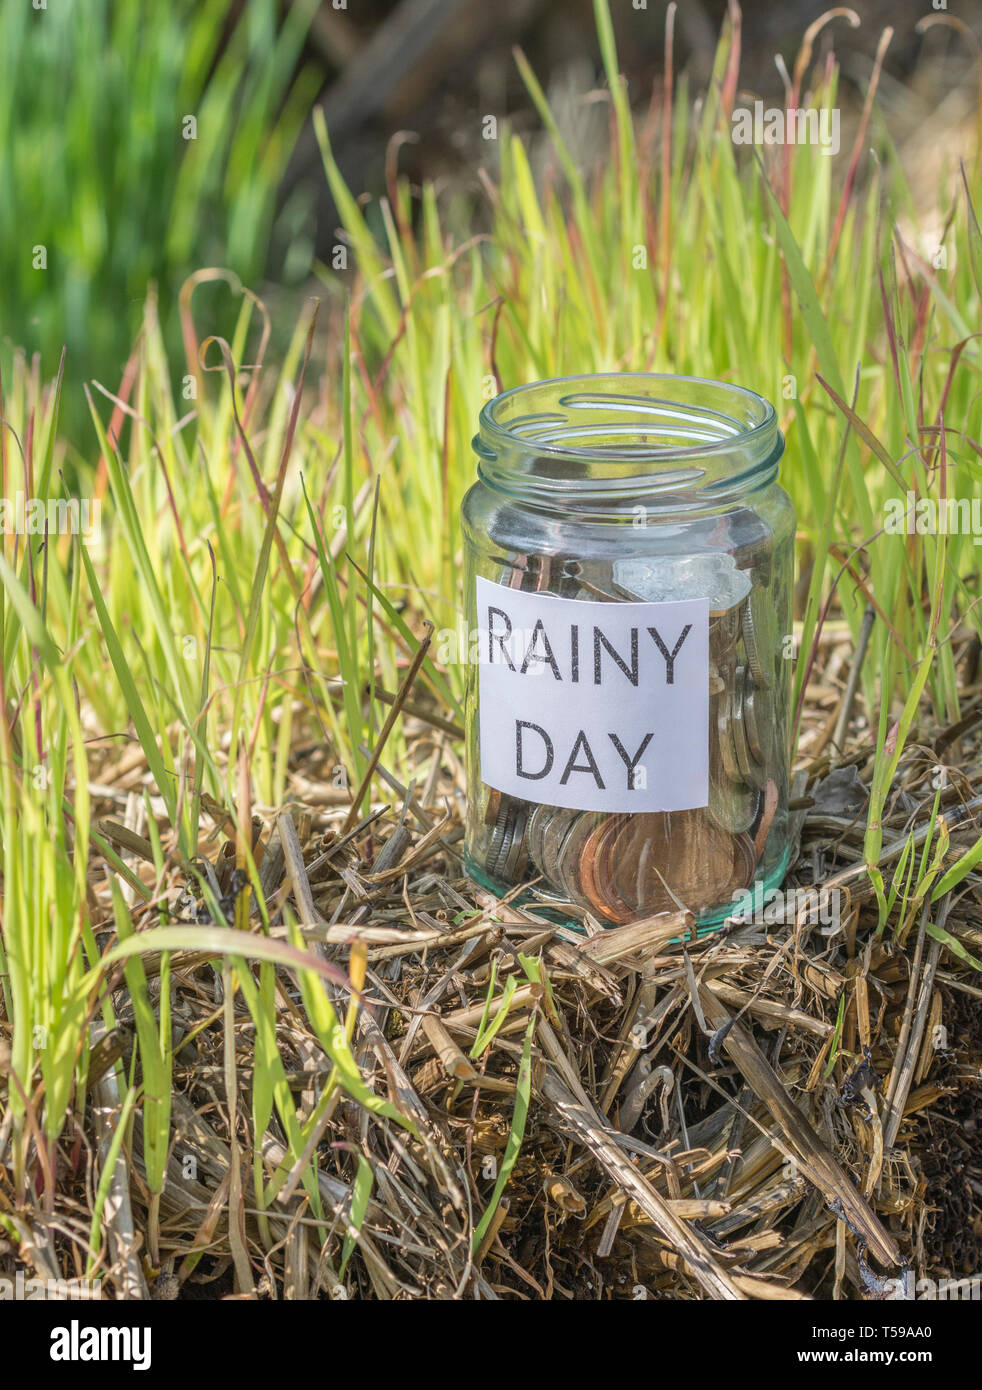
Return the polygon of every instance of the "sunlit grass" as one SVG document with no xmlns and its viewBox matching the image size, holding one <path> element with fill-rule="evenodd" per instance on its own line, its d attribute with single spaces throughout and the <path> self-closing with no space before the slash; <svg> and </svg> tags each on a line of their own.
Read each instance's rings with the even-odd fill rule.
<svg viewBox="0 0 982 1390">
<path fill-rule="evenodd" d="M 889 783 L 925 700 L 940 721 L 957 719 L 959 696 L 949 637 L 960 622 L 979 629 L 973 538 L 882 534 L 888 498 L 977 494 L 982 414 L 977 340 L 982 242 L 969 199 L 979 168 L 938 171 L 938 202 L 948 226 L 942 260 L 901 241 L 893 224 L 903 175 L 885 146 L 880 163 L 861 159 L 861 187 L 842 203 L 842 165 L 808 145 L 766 165 L 731 141 L 726 83 L 733 37 L 725 33 L 702 106 L 676 83 L 666 122 L 638 134 L 618 71 L 605 6 L 596 6 L 609 94 L 610 152 L 599 171 L 578 167 L 524 58 L 518 65 L 553 144 L 548 177 L 535 181 L 525 143 L 501 123 L 497 180 L 486 187 L 486 234 L 471 236 L 463 204 L 399 181 L 394 201 L 365 210 L 344 186 L 322 121 L 316 129 L 350 249 L 350 272 L 330 277 L 319 319 L 307 308 L 280 365 L 264 360 L 263 307 L 244 294 L 230 343 L 204 339 L 189 289 L 181 304 L 188 360 L 176 395 L 153 296 L 147 302 L 127 399 L 105 381 L 91 387 L 92 430 L 67 442 L 58 435 L 58 394 L 21 360 L 5 385 L 4 492 L 59 497 L 68 449 L 88 461 L 79 489 L 102 502 L 101 531 L 87 546 L 74 536 L 5 537 L 2 568 L 2 992 L 13 1048 L 10 1094 L 23 1156 L 37 1123 L 49 1195 L 53 1145 L 85 1088 L 89 1023 L 97 1009 L 112 1024 L 94 931 L 114 927 L 135 1011 L 147 1187 L 159 1194 L 169 1131 L 170 1036 L 148 1005 L 139 953 L 195 948 L 230 957 L 255 1030 L 254 1178 L 263 1202 L 300 1173 L 318 1214 L 311 1135 L 339 1087 L 373 1110 L 315 961 L 257 933 L 242 954 L 262 961 L 254 975 L 221 927 L 170 926 L 172 872 L 208 891 L 193 861 L 224 811 L 239 828 L 241 866 L 255 884 L 255 866 L 241 842 L 252 811 L 278 807 L 291 791 L 290 751 L 303 741 L 325 740 L 353 789 L 381 720 L 367 687 L 395 690 L 426 618 L 445 631 L 460 623 L 458 506 L 474 475 L 470 444 L 481 404 L 500 389 L 538 378 L 614 369 L 674 372 L 739 381 L 776 401 L 789 444 L 782 478 L 798 509 L 799 618 L 795 697 L 800 702 L 831 596 L 855 632 L 869 603 L 878 615 L 862 680 L 879 750 L 866 851 L 874 874 Z M 275 966 L 298 969 L 307 1018 L 334 1067 L 312 1116 L 299 1120 L 277 1052 Z M 142 818 L 154 846 L 154 874 L 142 873 L 91 823 L 89 781 L 102 785 L 132 752 L 147 772 Z M 877 881 L 882 921 L 953 879 L 925 855 L 899 891 Z M 463 671 L 427 658 L 419 680 L 445 709 L 460 699 Z M 274 1110 L 288 1140 L 286 1164 L 265 1174 L 257 1145 Z M 835 105 L 837 76 L 809 73 L 815 104 Z M 399 770 L 406 753 L 397 727 L 385 756 Z"/>
</svg>

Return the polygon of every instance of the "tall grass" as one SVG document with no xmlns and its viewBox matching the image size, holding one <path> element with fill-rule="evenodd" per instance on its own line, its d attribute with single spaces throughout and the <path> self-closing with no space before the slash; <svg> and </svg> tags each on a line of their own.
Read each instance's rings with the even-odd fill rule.
<svg viewBox="0 0 982 1390">
<path fill-rule="evenodd" d="M 291 749 L 321 739 L 356 787 L 379 719 L 365 686 L 394 690 L 428 616 L 440 632 L 419 681 L 452 709 L 463 687 L 450 636 L 460 621 L 458 506 L 474 472 L 469 444 L 481 403 L 504 386 L 570 372 L 647 369 L 739 380 L 776 400 L 789 444 L 782 477 L 798 508 L 800 580 L 796 695 L 801 698 L 830 605 L 856 630 L 868 603 L 879 615 L 863 680 L 880 753 L 866 851 L 875 875 L 884 798 L 923 698 L 943 721 L 957 717 L 959 696 L 949 637 L 960 622 L 980 630 L 972 538 L 883 533 L 889 498 L 976 494 L 980 431 L 978 323 L 982 243 L 970 197 L 980 169 L 938 167 L 938 200 L 946 221 L 943 259 L 900 238 L 895 217 L 909 206 L 901 168 L 875 124 L 856 142 L 856 180 L 813 145 L 762 161 L 730 139 L 737 37 L 724 32 L 709 89 L 698 106 L 667 66 L 665 103 L 638 125 L 618 70 L 606 4 L 597 0 L 597 24 L 608 95 L 609 155 L 598 170 L 579 168 L 525 59 L 518 63 L 551 145 L 544 176 L 535 179 L 527 143 L 500 123 L 496 180 L 486 180 L 487 232 L 476 238 L 428 184 L 417 204 L 406 180 L 368 212 L 344 185 L 322 120 L 317 125 L 327 179 L 342 217 L 353 269 L 329 284 L 318 330 L 306 311 L 279 369 L 266 364 L 263 306 L 242 294 L 231 341 L 202 340 L 190 288 L 182 301 L 191 396 L 175 398 L 154 297 L 146 300 L 129 399 L 92 387 L 89 442 L 58 435 L 58 391 L 21 363 L 7 386 L 3 440 L 4 495 L 59 496 L 69 447 L 89 460 L 82 487 L 103 503 L 101 535 L 87 546 L 72 536 L 5 537 L 2 572 L 2 1027 L 14 1039 L 10 1094 L 23 1158 L 37 1128 L 45 1182 L 54 1182 L 53 1144 L 84 1095 L 90 1017 L 104 1010 L 96 929 L 115 930 L 127 971 L 139 1035 L 142 1124 L 158 1158 L 168 1134 L 169 1039 L 146 1009 L 138 953 L 192 946 L 232 956 L 256 1034 L 255 1144 L 275 1108 L 288 1140 L 287 1168 L 267 1177 L 270 1194 L 301 1172 L 317 1212 L 312 1127 L 340 1085 L 371 1108 L 311 957 L 301 956 L 304 1008 L 335 1068 L 310 1121 L 298 1120 L 279 1061 L 273 968 L 292 949 L 265 938 L 266 917 L 241 951 L 264 962 L 253 976 L 224 928 L 168 925 L 164 888 L 175 876 L 193 880 L 202 839 L 227 812 L 238 827 L 242 870 L 256 880 L 244 832 L 253 809 L 279 806 L 291 790 Z M 154 852 L 142 870 L 91 821 L 89 783 L 111 784 L 124 764 L 145 771 L 143 821 Z M 836 68 L 808 69 L 798 79 L 819 107 L 839 100 Z M 405 755 L 398 728 L 386 750 L 390 765 Z"/>
</svg>

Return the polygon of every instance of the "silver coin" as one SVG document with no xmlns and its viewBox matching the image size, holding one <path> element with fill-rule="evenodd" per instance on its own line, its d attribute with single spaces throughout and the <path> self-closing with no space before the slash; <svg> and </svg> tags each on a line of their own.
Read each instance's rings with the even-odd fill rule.
<svg viewBox="0 0 982 1390">
<path fill-rule="evenodd" d="M 625 596 L 618 593 L 612 582 L 612 569 L 610 564 L 595 561 L 589 564 L 573 560 L 565 566 L 561 582 L 565 587 L 555 590 L 562 596 L 580 599 L 582 601 L 617 601 Z"/>
<path fill-rule="evenodd" d="M 576 810 L 560 809 L 549 820 L 543 833 L 541 869 L 546 878 L 557 891 L 565 891 L 559 867 L 560 856 L 567 837 L 575 823 L 584 813 Z"/>
<path fill-rule="evenodd" d="M 503 848 L 499 866 L 499 873 L 507 882 L 514 883 L 522 877 L 527 863 L 527 847 L 525 837 L 525 831 L 528 819 L 524 808 L 517 807 L 510 826 L 510 839 Z"/>
<path fill-rule="evenodd" d="M 763 765 L 766 761 L 757 720 L 757 693 L 749 668 L 745 673 L 745 680 L 743 702 L 744 725 L 746 733 L 749 752 L 756 763 Z"/>
<path fill-rule="evenodd" d="M 759 765 L 765 776 L 773 776 L 781 740 L 784 736 L 780 730 L 777 717 L 775 691 L 754 687 L 752 691 L 751 708 L 746 724 L 748 736 L 748 746 L 752 735 L 760 752 Z"/>
<path fill-rule="evenodd" d="M 503 796 L 495 823 L 485 861 L 485 870 L 493 877 L 501 878 L 507 874 L 510 864 L 517 862 L 516 841 L 521 845 L 527 820 L 527 806 L 511 796 Z"/>
<path fill-rule="evenodd" d="M 717 721 L 717 732 L 719 749 L 725 775 L 731 781 L 741 785 L 744 781 L 737 758 L 733 735 L 731 705 L 733 694 L 732 689 L 727 689 L 721 697 Z"/>
<path fill-rule="evenodd" d="M 613 567 L 614 587 L 633 601 L 666 602 L 704 597 L 709 599 L 711 617 L 720 616 L 744 602 L 750 592 L 751 580 L 745 571 L 737 569 L 734 557 L 726 552 L 708 552 L 685 556 L 671 555 L 654 557 L 644 560 L 627 559 L 615 561 Z"/>
<path fill-rule="evenodd" d="M 583 812 L 578 814 L 564 837 L 557 861 L 557 882 L 568 898 L 582 906 L 591 906 L 584 893 L 581 878 L 582 855 L 587 842 L 594 833 L 601 818 L 596 813 Z"/>
<path fill-rule="evenodd" d="M 509 798 L 503 796 L 492 831 L 484 865 L 486 872 L 492 877 L 496 876 L 498 864 L 501 858 L 507 835 L 511 816 Z"/>
<path fill-rule="evenodd" d="M 750 545 L 741 547 L 738 553 L 738 562 L 741 568 L 745 568 L 751 573 L 754 585 L 766 588 L 770 582 L 773 554 L 773 532 L 769 529 Z"/>
<path fill-rule="evenodd" d="M 730 712 L 731 718 L 729 727 L 736 761 L 742 781 L 750 785 L 761 786 L 764 779 L 761 763 L 752 757 L 749 749 L 744 716 L 744 696 L 746 687 L 745 668 L 737 667 L 734 686 L 731 693 Z"/>
<path fill-rule="evenodd" d="M 526 840 L 530 859 L 539 872 L 543 872 L 542 854 L 543 848 L 543 836 L 550 820 L 556 809 L 545 805 L 538 805 L 532 810 L 526 830 Z"/>
<path fill-rule="evenodd" d="M 775 616 L 769 597 L 763 589 L 756 588 L 751 591 L 742 610 L 742 630 L 749 666 L 755 685 L 762 690 L 770 689 L 773 682 L 773 676 L 768 674 L 767 665 L 774 662 L 776 643 Z"/>
<path fill-rule="evenodd" d="M 731 781 L 727 778 L 716 779 L 711 777 L 709 791 L 709 812 L 713 819 L 723 830 L 732 835 L 739 835 L 751 830 L 759 816 L 762 803 L 762 794 L 759 789 Z"/>
</svg>

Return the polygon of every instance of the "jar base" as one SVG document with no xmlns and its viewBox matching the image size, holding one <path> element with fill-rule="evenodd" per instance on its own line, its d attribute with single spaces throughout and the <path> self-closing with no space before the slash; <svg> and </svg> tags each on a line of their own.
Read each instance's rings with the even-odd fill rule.
<svg viewBox="0 0 982 1390">
<path fill-rule="evenodd" d="M 746 890 L 755 907 L 763 903 L 770 892 L 780 887 L 787 872 L 790 848 L 786 846 L 780 859 L 768 875 L 756 879 Z M 561 925 L 582 935 L 586 931 L 578 922 L 567 918 L 560 909 L 551 907 L 547 898 L 535 897 L 529 892 L 524 892 L 511 900 L 519 907 L 533 905 L 538 912 L 555 919 Z M 463 858 L 466 872 L 476 883 L 500 897 L 514 890 L 514 886 L 494 881 L 465 850 Z M 717 932 L 731 915 L 731 907 L 724 907 L 702 915 L 696 921 L 696 937 L 701 938 Z M 671 939 L 674 943 L 681 941 L 680 937 Z"/>
</svg>

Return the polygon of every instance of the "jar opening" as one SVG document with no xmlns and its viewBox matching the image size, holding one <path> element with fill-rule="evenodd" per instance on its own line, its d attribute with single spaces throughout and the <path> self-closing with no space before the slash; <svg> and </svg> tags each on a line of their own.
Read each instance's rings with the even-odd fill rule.
<svg viewBox="0 0 982 1390">
<path fill-rule="evenodd" d="M 604 499 L 610 506 L 631 496 L 670 498 L 675 505 L 692 506 L 698 493 L 705 506 L 773 480 L 783 447 L 774 408 L 767 400 L 742 386 L 684 376 L 610 373 L 546 381 L 510 388 L 484 406 L 475 443 L 482 479 L 500 489 L 543 500 L 563 495 L 567 505 Z"/>
</svg>

